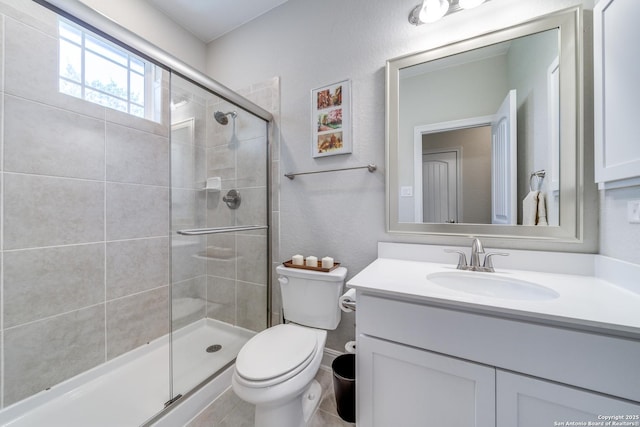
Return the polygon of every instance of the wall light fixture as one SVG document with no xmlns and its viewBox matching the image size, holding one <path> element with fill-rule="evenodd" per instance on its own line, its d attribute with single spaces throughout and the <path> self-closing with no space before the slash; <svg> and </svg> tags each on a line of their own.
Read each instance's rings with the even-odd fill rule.
<svg viewBox="0 0 640 427">
<path fill-rule="evenodd" d="M 411 12 L 409 16 L 409 22 L 416 26 L 437 21 L 446 15 L 454 13 L 464 9 L 469 9 L 480 5 L 488 0 L 423 0 L 421 4 L 417 5 Z"/>
</svg>

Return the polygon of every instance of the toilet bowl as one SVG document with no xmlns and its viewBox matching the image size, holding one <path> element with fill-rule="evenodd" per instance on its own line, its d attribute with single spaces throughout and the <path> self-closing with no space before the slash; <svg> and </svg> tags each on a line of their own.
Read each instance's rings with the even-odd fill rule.
<svg viewBox="0 0 640 427">
<path fill-rule="evenodd" d="M 292 320 L 289 315 L 300 322 L 277 325 L 258 333 L 245 344 L 238 354 L 232 379 L 233 390 L 241 399 L 255 405 L 255 427 L 301 427 L 306 425 L 320 402 L 321 388 L 315 378 L 321 363 L 328 329 L 335 329 L 340 319 L 338 301 L 347 272 L 343 267 L 328 273 L 292 269 L 280 266 L 277 270 L 283 298 L 283 307 L 285 318 Z M 289 304 L 294 304 L 296 308 L 286 309 Z"/>
<path fill-rule="evenodd" d="M 309 419 L 321 396 L 320 385 L 314 380 L 321 363 L 327 331 L 290 324 L 273 326 L 259 335 L 257 342 L 248 342 L 239 353 L 232 381 L 234 392 L 243 400 L 256 405 L 256 427 L 281 426 L 301 427 Z"/>
</svg>

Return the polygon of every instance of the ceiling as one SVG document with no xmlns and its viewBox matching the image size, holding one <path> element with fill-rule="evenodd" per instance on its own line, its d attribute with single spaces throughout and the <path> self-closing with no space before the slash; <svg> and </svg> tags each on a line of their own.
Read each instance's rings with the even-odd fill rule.
<svg viewBox="0 0 640 427">
<path fill-rule="evenodd" d="M 205 43 L 209 42 L 250 21 L 287 1 L 288 0 L 146 0 L 167 15 L 175 22 L 193 34 Z"/>
</svg>

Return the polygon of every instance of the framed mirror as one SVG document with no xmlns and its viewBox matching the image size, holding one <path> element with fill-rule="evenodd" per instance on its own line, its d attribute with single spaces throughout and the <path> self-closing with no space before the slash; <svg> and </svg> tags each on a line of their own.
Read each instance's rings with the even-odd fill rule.
<svg viewBox="0 0 640 427">
<path fill-rule="evenodd" d="M 583 10 L 576 8 L 549 15 L 508 28 L 437 48 L 389 60 L 386 67 L 387 98 L 387 232 L 434 236 L 478 236 L 493 239 L 493 245 L 537 249 L 595 251 L 595 221 L 585 219 L 585 207 L 595 209 L 595 190 L 584 186 L 585 143 L 584 120 L 584 69 Z"/>
</svg>

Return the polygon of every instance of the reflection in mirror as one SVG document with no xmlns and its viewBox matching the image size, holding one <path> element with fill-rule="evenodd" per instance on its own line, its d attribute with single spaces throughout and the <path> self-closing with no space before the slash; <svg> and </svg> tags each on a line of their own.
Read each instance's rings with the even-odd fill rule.
<svg viewBox="0 0 640 427">
<path fill-rule="evenodd" d="M 400 222 L 550 225 L 559 225 L 558 131 L 557 127 L 559 95 L 557 80 L 559 45 L 558 29 L 551 29 L 404 68 L 399 71 L 399 110 L 400 114 L 399 167 L 401 183 L 407 193 L 412 189 L 413 197 L 401 197 L 398 205 Z M 545 170 L 544 175 L 530 180 L 531 173 Z"/>
<path fill-rule="evenodd" d="M 591 13 L 572 8 L 499 30 L 447 45 L 389 60 L 386 67 L 387 178 L 387 230 L 391 233 L 418 235 L 421 242 L 467 245 L 469 236 L 479 236 L 495 247 L 547 250 L 592 251 L 597 249 L 597 191 L 585 166 L 591 159 L 592 135 L 585 127 L 585 115 L 591 108 L 589 38 Z"/>
</svg>

